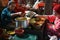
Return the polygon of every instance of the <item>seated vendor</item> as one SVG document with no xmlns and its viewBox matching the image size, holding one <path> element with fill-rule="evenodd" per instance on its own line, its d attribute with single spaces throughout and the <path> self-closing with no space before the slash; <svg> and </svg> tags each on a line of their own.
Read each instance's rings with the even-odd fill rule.
<svg viewBox="0 0 60 40">
<path fill-rule="evenodd" d="M 8 5 L 2 12 L 1 16 L 2 24 L 2 28 L 4 26 L 5 27 L 12 22 L 12 17 L 19 15 L 20 14 L 13 13 L 12 15 L 11 11 L 14 10 L 15 6 L 16 6 L 15 3 L 16 2 L 11 2 L 11 0 L 8 4 Z"/>
<path fill-rule="evenodd" d="M 53 9 L 54 11 L 53 15 L 45 15 L 41 16 L 44 17 L 48 19 L 49 21 L 48 26 L 47 24 L 48 28 L 47 33 L 49 35 L 54 36 L 54 35 L 60 38 L 60 4 L 56 5 Z M 54 23 L 53 24 L 53 22 L 54 22 Z"/>
<path fill-rule="evenodd" d="M 57 5 L 53 8 L 55 12 L 55 17 L 56 15 L 54 22 L 54 27 L 51 28 L 55 31 L 54 32 L 53 34 L 54 34 L 58 37 L 60 38 L 60 30 L 59 32 L 60 28 L 60 4 L 58 5 Z"/>
</svg>

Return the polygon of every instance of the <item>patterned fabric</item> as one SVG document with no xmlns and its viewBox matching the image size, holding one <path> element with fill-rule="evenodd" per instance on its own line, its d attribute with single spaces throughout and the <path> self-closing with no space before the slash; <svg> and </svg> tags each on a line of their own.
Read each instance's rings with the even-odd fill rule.
<svg viewBox="0 0 60 40">
<path fill-rule="evenodd" d="M 57 36 L 60 36 L 60 19 L 54 16 L 52 18 L 51 16 L 48 16 L 48 19 L 50 22 L 54 22 L 54 25 L 53 24 L 50 24 L 48 26 L 49 29 L 48 29 L 48 32 L 50 35 L 57 35 Z M 55 17 L 55 18 L 54 18 Z M 55 19 L 55 20 L 54 19 Z M 54 21 L 53 21 L 54 20 Z"/>
<path fill-rule="evenodd" d="M 59 37 L 60 35 L 60 19 L 56 17 L 54 24 L 55 24 L 55 29 L 58 34 Z"/>
</svg>

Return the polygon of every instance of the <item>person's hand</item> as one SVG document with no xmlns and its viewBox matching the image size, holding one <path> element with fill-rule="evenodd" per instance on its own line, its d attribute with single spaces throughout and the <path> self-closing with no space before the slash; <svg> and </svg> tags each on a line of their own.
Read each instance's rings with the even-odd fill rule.
<svg viewBox="0 0 60 40">
<path fill-rule="evenodd" d="M 20 16 L 21 16 L 22 12 L 18 12 L 17 15 Z"/>
<path fill-rule="evenodd" d="M 12 13 L 11 16 L 13 17 L 14 16 L 21 15 L 22 12 L 18 12 L 16 13 Z"/>
</svg>

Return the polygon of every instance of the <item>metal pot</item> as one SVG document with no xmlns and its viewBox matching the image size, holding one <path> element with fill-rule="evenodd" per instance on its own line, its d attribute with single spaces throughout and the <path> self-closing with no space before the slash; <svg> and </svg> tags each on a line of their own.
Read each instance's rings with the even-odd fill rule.
<svg viewBox="0 0 60 40">
<path fill-rule="evenodd" d="M 15 19 L 16 21 L 16 27 L 18 27 L 27 28 L 28 24 L 29 24 L 27 18 L 23 17 L 20 17 Z"/>
</svg>

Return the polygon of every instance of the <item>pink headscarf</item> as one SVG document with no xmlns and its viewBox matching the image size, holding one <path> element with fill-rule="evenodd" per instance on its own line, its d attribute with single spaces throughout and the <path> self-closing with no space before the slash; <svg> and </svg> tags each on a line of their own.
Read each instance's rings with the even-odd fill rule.
<svg viewBox="0 0 60 40">
<path fill-rule="evenodd" d="M 57 5 L 52 9 L 55 10 L 56 13 L 60 14 L 60 4 Z"/>
</svg>

